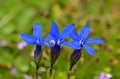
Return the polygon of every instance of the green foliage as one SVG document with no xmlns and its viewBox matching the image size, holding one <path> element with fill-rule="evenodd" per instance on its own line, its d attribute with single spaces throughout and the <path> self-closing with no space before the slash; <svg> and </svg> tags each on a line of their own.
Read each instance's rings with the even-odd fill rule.
<svg viewBox="0 0 120 79">
<path fill-rule="evenodd" d="M 47 34 L 50 30 L 51 25 L 51 21 L 53 20 L 59 25 L 60 31 L 66 25 L 70 23 L 75 23 L 76 25 L 76 30 L 79 32 L 82 26 L 84 26 L 88 22 L 91 26 L 91 33 L 89 37 L 102 37 L 107 41 L 103 44 L 99 45 L 95 45 L 93 46 L 97 51 L 97 52 L 94 57 L 90 56 L 83 48 L 82 52 L 82 56 L 81 58 L 73 68 L 73 71 L 70 72 L 71 76 L 71 78 L 69 79 L 97 79 L 101 72 L 111 73 L 113 75 L 113 79 L 119 79 L 120 77 L 119 73 L 120 67 L 120 9 L 119 11 L 120 5 L 119 6 L 120 2 L 119 0 L 66 0 L 0 0 L 0 79 L 24 79 L 24 75 L 26 74 L 31 76 L 35 79 L 35 66 L 33 62 L 33 57 L 30 55 L 34 47 L 35 46 L 29 45 L 28 46 L 21 50 L 17 47 L 18 42 L 22 41 L 22 40 L 19 36 L 20 33 L 27 33 L 32 34 L 32 28 L 35 22 L 39 22 L 42 24 L 43 32 L 43 37 L 47 35 Z M 54 78 L 52 79 L 67 79 L 67 75 L 69 68 L 69 60 L 70 56 L 72 53 L 73 49 L 65 46 L 61 51 L 61 52 L 60 56 L 55 64 L 52 77 Z M 41 61 L 41 66 L 39 70 L 40 75 L 42 79 L 46 79 L 49 77 L 50 59 L 50 54 L 48 53 L 50 49 L 46 47 L 43 47 L 43 57 Z M 11 71 L 14 66 L 16 68 L 16 72 L 12 75 Z M 1 44 L 3 40 L 7 42 L 5 46 Z"/>
</svg>

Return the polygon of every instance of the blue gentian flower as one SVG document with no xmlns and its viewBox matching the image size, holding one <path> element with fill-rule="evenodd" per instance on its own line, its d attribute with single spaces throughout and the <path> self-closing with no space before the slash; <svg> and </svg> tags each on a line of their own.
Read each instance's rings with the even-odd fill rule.
<svg viewBox="0 0 120 79">
<path fill-rule="evenodd" d="M 95 53 L 95 49 L 88 45 L 89 44 L 95 44 L 102 43 L 105 41 L 103 39 L 99 38 L 89 38 L 87 39 L 88 36 L 90 32 L 90 25 L 85 25 L 81 30 L 81 32 L 79 36 L 75 30 L 74 30 L 71 32 L 69 36 L 74 40 L 71 42 L 66 42 L 63 44 L 73 47 L 75 49 L 72 54 L 70 58 L 71 62 L 70 67 L 70 71 L 74 65 L 75 63 L 76 65 L 76 62 L 80 59 L 81 55 L 81 51 L 82 47 L 84 47 L 90 55 L 94 55 Z"/>
<path fill-rule="evenodd" d="M 48 36 L 44 38 L 42 38 L 42 28 L 41 24 L 37 23 L 35 23 L 33 30 L 33 36 L 29 35 L 30 34 L 26 34 L 24 33 L 20 34 L 20 36 L 23 40 L 29 44 L 35 44 L 36 46 L 36 48 L 34 54 L 34 60 L 36 64 L 37 65 L 38 65 L 41 59 L 42 55 L 41 53 L 42 45 L 47 45 L 44 43 L 52 37 Z"/>
<path fill-rule="evenodd" d="M 94 48 L 88 45 L 89 44 L 97 44 L 102 43 L 105 41 L 103 39 L 99 38 L 88 38 L 87 40 L 87 38 L 90 33 L 90 24 L 89 26 L 88 24 L 84 26 L 81 30 L 81 32 L 79 36 L 75 30 L 73 30 L 70 35 L 70 37 L 74 40 L 71 42 L 66 42 L 63 44 L 73 47 L 73 48 L 78 50 L 81 49 L 83 46 L 85 48 L 87 52 L 91 55 L 94 55 L 96 51 L 95 50 Z"/>
<path fill-rule="evenodd" d="M 75 26 L 75 24 L 71 24 L 66 26 L 62 31 L 60 34 L 59 31 L 57 24 L 53 21 L 52 20 L 52 24 L 51 31 L 50 30 L 49 34 L 53 39 L 55 43 L 54 45 L 62 46 L 60 45 L 64 44 L 64 39 L 74 30 Z M 53 46 L 52 44 L 51 46 Z"/>
<path fill-rule="evenodd" d="M 41 46 L 45 44 L 46 46 L 45 42 L 50 39 L 50 36 L 48 36 L 44 38 L 42 38 L 42 28 L 41 24 L 37 23 L 35 23 L 33 30 L 33 36 L 32 36 L 28 34 L 23 33 L 21 34 L 20 35 L 23 40 L 29 44 L 35 44 L 39 46 Z M 35 52 L 38 54 L 39 54 L 39 52 Z"/>
<path fill-rule="evenodd" d="M 62 31 L 60 34 L 59 31 L 57 24 L 53 21 L 52 20 L 52 25 L 51 30 L 49 34 L 53 39 L 54 41 L 54 45 L 49 45 L 52 46 L 53 46 L 51 50 L 51 69 L 50 73 L 52 73 L 52 68 L 60 53 L 60 46 L 65 43 L 64 39 L 74 30 L 75 26 L 75 24 L 71 24 L 66 26 Z"/>
</svg>

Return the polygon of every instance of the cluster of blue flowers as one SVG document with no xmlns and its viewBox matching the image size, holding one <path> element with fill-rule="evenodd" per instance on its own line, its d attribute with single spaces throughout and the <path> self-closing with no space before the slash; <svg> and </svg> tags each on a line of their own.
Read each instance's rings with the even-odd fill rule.
<svg viewBox="0 0 120 79">
<path fill-rule="evenodd" d="M 73 53 L 70 58 L 71 59 L 71 63 L 70 70 L 71 70 L 73 66 L 79 59 L 81 55 L 81 50 L 83 46 L 90 55 L 94 55 L 95 53 L 95 49 L 88 45 L 89 44 L 94 44 L 103 43 L 104 41 L 103 39 L 99 38 L 88 38 L 87 40 L 87 38 L 90 33 L 90 25 L 88 25 L 88 24 L 84 26 L 81 30 L 80 34 L 79 34 L 74 30 L 75 26 L 75 24 L 70 24 L 65 27 L 60 34 L 57 24 L 53 21 L 52 20 L 51 29 L 47 37 L 42 38 L 42 28 L 41 24 L 37 23 L 34 25 L 33 32 L 33 36 L 26 34 L 23 33 L 21 34 L 20 35 L 23 40 L 29 44 L 35 44 L 36 46 L 35 52 L 34 55 L 35 60 L 34 58 L 34 60 L 37 66 L 37 68 L 39 67 L 39 63 L 41 59 L 42 55 L 41 53 L 42 49 L 42 47 L 43 45 L 51 47 L 51 53 L 50 51 L 51 61 L 51 67 L 50 72 L 52 72 L 52 69 L 55 62 L 59 56 L 60 53 L 60 49 L 61 45 L 66 45 L 71 47 L 75 49 L 73 52 Z M 72 37 L 72 41 L 65 41 L 65 39 L 68 35 L 71 39 Z M 52 43 L 51 41 L 52 39 Z"/>
</svg>

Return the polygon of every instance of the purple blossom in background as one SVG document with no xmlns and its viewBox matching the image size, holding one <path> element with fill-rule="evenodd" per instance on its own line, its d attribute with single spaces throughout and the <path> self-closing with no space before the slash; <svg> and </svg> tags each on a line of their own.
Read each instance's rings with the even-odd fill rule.
<svg viewBox="0 0 120 79">
<path fill-rule="evenodd" d="M 33 79 L 33 77 L 25 74 L 24 77 L 24 79 Z"/>
<path fill-rule="evenodd" d="M 98 79 L 108 79 L 112 78 L 112 74 L 108 74 L 108 73 L 101 72 L 100 77 L 99 75 Z"/>
<path fill-rule="evenodd" d="M 3 47 L 7 46 L 8 42 L 5 40 L 1 40 L 0 42 L 0 46 L 4 46 Z"/>
<path fill-rule="evenodd" d="M 22 42 L 18 42 L 17 44 L 17 48 L 20 50 L 24 49 L 27 45 L 27 43 L 23 41 Z"/>
<path fill-rule="evenodd" d="M 15 75 L 16 71 L 17 71 L 16 67 L 12 67 L 11 70 L 11 74 L 14 75 Z"/>
<path fill-rule="evenodd" d="M 33 57 L 34 57 L 34 54 L 35 48 L 31 51 L 30 56 Z"/>
</svg>

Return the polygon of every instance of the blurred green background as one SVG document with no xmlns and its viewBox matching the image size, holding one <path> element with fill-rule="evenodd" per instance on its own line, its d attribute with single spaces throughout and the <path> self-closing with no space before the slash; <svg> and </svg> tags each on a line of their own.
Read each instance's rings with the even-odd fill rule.
<svg viewBox="0 0 120 79">
<path fill-rule="evenodd" d="M 79 33 L 81 31 L 80 30 L 85 24 L 89 23 L 91 26 L 91 33 L 88 37 L 101 37 L 105 39 L 105 43 L 98 45 L 91 45 L 96 49 L 97 53 L 96 52 L 95 56 L 90 56 L 83 48 L 82 52 L 82 56 L 81 58 L 73 68 L 73 70 L 71 73 L 71 79 L 98 79 L 98 76 L 99 78 L 101 72 L 108 73 L 112 75 L 112 79 L 120 79 L 120 0 L 0 0 L 0 79 L 34 79 L 35 77 L 35 66 L 33 62 L 33 56 L 31 56 L 31 52 L 32 52 L 35 46 L 33 45 L 26 45 L 20 37 L 19 34 L 25 32 L 23 33 L 27 33 L 32 34 L 32 30 L 33 26 L 36 22 L 38 22 L 42 24 L 43 32 L 43 37 L 47 35 L 50 30 L 51 25 L 51 21 L 53 20 L 59 25 L 59 29 L 62 30 L 67 24 L 74 23 L 76 24 L 76 29 Z M 73 50 L 72 48 L 66 46 L 62 46 L 64 47 L 61 52 L 60 56 L 54 66 L 53 79 L 67 79 L 67 75 L 69 66 L 69 58 Z M 39 69 L 39 74 L 42 79 L 46 79 L 49 77 L 48 75 L 50 64 L 50 56 L 49 51 L 51 50 L 47 47 L 43 47 L 43 57 L 41 62 L 41 66 Z"/>
</svg>

